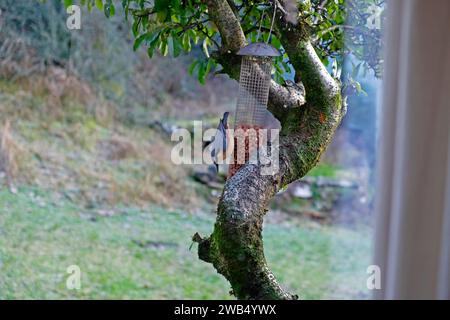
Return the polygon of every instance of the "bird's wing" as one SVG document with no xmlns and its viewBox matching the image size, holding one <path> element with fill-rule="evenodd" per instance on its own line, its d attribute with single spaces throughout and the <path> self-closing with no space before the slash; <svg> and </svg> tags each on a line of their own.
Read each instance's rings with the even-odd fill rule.
<svg viewBox="0 0 450 320">
<path fill-rule="evenodd" d="M 213 159 L 216 163 L 217 161 L 217 157 L 223 149 L 223 142 L 224 136 L 222 131 L 218 129 L 215 134 L 214 139 L 212 142 L 212 150 L 211 155 Z"/>
<path fill-rule="evenodd" d="M 227 143 L 226 138 L 226 126 L 224 122 L 222 120 L 221 123 L 219 125 L 219 131 L 221 131 L 222 135 L 222 150 L 226 150 Z"/>
<path fill-rule="evenodd" d="M 226 134 L 224 134 L 222 140 L 222 151 L 223 149 L 225 153 L 226 151 L 227 143 L 227 139 Z"/>
<path fill-rule="evenodd" d="M 212 146 L 211 151 L 211 156 L 213 160 L 213 162 L 217 165 L 219 159 L 217 158 L 220 156 L 224 157 L 225 150 L 227 146 L 227 140 L 226 128 L 227 126 L 226 121 L 227 115 L 225 114 L 224 113 L 224 117 L 220 119 L 215 135 L 212 141 L 211 142 Z"/>
</svg>

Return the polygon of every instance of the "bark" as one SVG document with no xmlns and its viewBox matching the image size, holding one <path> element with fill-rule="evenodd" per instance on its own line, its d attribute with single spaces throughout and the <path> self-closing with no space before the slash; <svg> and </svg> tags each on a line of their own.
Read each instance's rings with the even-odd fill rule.
<svg viewBox="0 0 450 320">
<path fill-rule="evenodd" d="M 281 188 L 303 176 L 316 165 L 329 143 L 345 112 L 342 107 L 339 83 L 330 76 L 318 57 L 300 24 L 293 26 L 286 22 L 282 13 L 277 21 L 277 28 L 284 46 L 296 71 L 298 85 L 287 87 L 272 83 L 269 98 L 269 108 L 281 122 L 283 128 L 280 138 L 280 169 L 275 175 L 262 175 L 259 165 L 247 164 L 226 182 L 217 210 L 217 218 L 213 233 L 206 239 L 197 234 L 192 239 L 199 243 L 198 250 L 199 258 L 214 265 L 212 266 L 230 282 L 233 294 L 240 299 L 294 299 L 298 297 L 283 290 L 268 267 L 264 255 L 262 232 L 263 219 L 270 201 Z M 240 58 L 232 54 L 245 44 L 246 39 L 233 33 L 243 34 L 238 21 L 226 0 L 206 0 L 210 15 L 220 31 L 223 44 L 222 50 L 216 54 L 216 58 L 230 76 L 237 79 L 239 72 Z M 226 24 L 222 19 L 217 17 L 227 17 Z"/>
</svg>

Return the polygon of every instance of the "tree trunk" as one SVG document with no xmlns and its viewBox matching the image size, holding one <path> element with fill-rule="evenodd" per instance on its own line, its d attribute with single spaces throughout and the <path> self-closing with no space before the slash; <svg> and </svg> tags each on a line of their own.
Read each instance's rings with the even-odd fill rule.
<svg viewBox="0 0 450 320">
<path fill-rule="evenodd" d="M 339 83 L 331 77 L 317 55 L 300 24 L 292 25 L 285 20 L 281 12 L 277 20 L 277 28 L 285 49 L 296 72 L 297 85 L 288 88 L 272 82 L 269 97 L 269 109 L 280 121 L 282 125 L 279 149 L 279 171 L 273 175 L 262 175 L 259 165 L 246 164 L 232 177 L 226 183 L 218 205 L 217 218 L 213 232 L 207 239 L 195 234 L 193 240 L 199 243 L 198 250 L 199 258 L 214 265 L 212 266 L 230 282 L 233 294 L 240 299 L 294 299 L 298 297 L 283 290 L 268 267 L 264 254 L 262 235 L 263 219 L 270 201 L 281 188 L 303 176 L 316 165 L 329 143 L 345 112 L 342 103 Z M 238 79 L 240 59 L 234 53 L 246 43 L 237 18 L 226 0 L 206 0 L 211 18 L 219 28 L 222 39 L 222 49 L 214 56 L 232 78 Z"/>
</svg>

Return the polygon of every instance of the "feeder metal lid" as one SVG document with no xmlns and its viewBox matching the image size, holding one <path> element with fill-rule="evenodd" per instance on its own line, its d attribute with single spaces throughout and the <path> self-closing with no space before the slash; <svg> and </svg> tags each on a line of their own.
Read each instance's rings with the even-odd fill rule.
<svg viewBox="0 0 450 320">
<path fill-rule="evenodd" d="M 262 42 L 258 42 L 256 43 L 252 43 L 240 49 L 237 53 L 238 55 L 251 56 L 264 56 L 271 57 L 280 56 L 280 52 L 275 48 L 268 44 Z"/>
</svg>

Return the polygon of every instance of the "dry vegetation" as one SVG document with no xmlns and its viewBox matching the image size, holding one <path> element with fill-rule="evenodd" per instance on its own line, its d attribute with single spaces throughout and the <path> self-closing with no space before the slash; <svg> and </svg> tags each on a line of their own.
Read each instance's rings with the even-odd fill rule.
<svg viewBox="0 0 450 320">
<path fill-rule="evenodd" d="M 0 172 L 3 172 L 4 177 L 8 186 L 12 188 L 14 178 L 22 174 L 30 177 L 31 171 L 27 166 L 27 161 L 28 155 L 24 146 L 12 135 L 11 130 L 10 122 L 6 120 L 3 125 L 0 132 Z"/>
<path fill-rule="evenodd" d="M 57 191 L 72 199 L 83 200 L 87 206 L 126 204 L 134 204 L 143 206 L 149 202 L 168 206 L 187 205 L 195 207 L 197 200 L 196 191 L 189 177 L 189 168 L 174 166 L 170 163 L 171 144 L 167 137 L 145 126 L 133 126 L 124 124 L 117 115 L 117 106 L 98 95 L 86 84 L 73 75 L 68 75 L 65 70 L 57 68 L 49 68 L 46 74 L 31 77 L 13 82 L 1 82 L 0 117 L 0 170 L 3 174 L 4 183 L 11 187 L 23 184 L 29 184 Z"/>
</svg>

